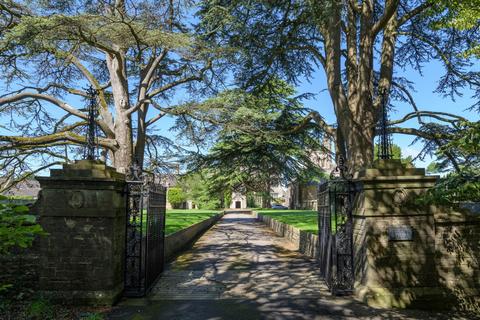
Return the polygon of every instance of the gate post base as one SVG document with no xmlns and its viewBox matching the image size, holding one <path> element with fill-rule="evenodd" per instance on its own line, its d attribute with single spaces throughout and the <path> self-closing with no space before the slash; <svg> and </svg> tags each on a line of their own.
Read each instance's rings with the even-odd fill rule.
<svg viewBox="0 0 480 320">
<path fill-rule="evenodd" d="M 40 257 L 39 274 L 39 289 L 48 297 L 60 302 L 83 305 L 111 305 L 119 298 L 123 290 L 124 277 L 125 227 L 125 198 L 124 193 L 125 177 L 110 167 L 99 161 L 82 160 L 71 164 L 64 164 L 62 169 L 52 169 L 49 177 L 37 177 L 42 189 L 34 210 L 39 214 L 39 223 L 49 235 L 39 239 L 39 253 Z"/>
<path fill-rule="evenodd" d="M 70 305 L 93 306 L 111 306 L 115 304 L 122 297 L 124 285 L 121 283 L 116 287 L 112 289 L 91 291 L 89 290 L 59 290 L 49 291 L 43 290 L 39 292 L 42 296 L 52 301 L 56 301 Z"/>
<path fill-rule="evenodd" d="M 378 160 L 373 168 L 367 169 L 357 175 L 360 191 L 354 209 L 354 220 L 355 296 L 372 306 L 388 308 L 395 307 L 411 307 L 421 299 L 425 287 L 435 287 L 438 280 L 435 271 L 435 242 L 434 213 L 428 208 L 423 208 L 415 204 L 415 199 L 434 185 L 438 178 L 437 176 L 425 176 L 425 169 L 407 168 L 398 160 Z"/>
</svg>

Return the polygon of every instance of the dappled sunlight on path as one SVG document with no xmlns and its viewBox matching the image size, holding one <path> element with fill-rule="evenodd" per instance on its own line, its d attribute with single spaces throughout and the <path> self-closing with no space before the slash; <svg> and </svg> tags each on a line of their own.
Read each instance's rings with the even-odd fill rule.
<svg viewBox="0 0 480 320">
<path fill-rule="evenodd" d="M 385 310 L 373 309 L 348 297 L 332 297 L 320 277 L 316 262 L 292 250 L 294 245 L 289 244 L 247 214 L 227 214 L 211 229 L 202 236 L 191 249 L 182 254 L 169 264 L 148 298 L 139 300 L 126 300 L 111 314 L 110 319 L 206 319 L 214 320 L 227 319 L 414 319 L 451 319 L 451 316 L 408 310 Z"/>
<path fill-rule="evenodd" d="M 279 239 L 262 227 L 250 216 L 229 214 L 218 224 L 201 238 L 191 250 L 180 256 L 170 265 L 153 291 L 153 299 L 203 299 L 205 294 L 210 298 L 240 298 L 255 299 L 265 295 L 271 298 L 296 296 L 303 297 L 318 297 L 321 292 L 325 293 L 325 287 L 319 279 L 318 268 L 311 261 L 292 251 L 282 247 L 277 243 Z"/>
</svg>

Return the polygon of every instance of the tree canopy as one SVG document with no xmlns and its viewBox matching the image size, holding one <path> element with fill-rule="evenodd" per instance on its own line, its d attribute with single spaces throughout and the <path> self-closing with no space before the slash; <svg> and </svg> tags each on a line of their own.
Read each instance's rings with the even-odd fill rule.
<svg viewBox="0 0 480 320">
<path fill-rule="evenodd" d="M 86 124 L 85 100 L 90 98 L 85 89 L 90 85 L 96 90 L 99 115 L 97 122 L 100 132 L 97 143 L 102 148 L 102 157 L 124 173 L 135 159 L 141 165 L 160 161 L 165 150 L 157 150 L 163 145 L 171 144 L 168 139 L 156 133 L 155 126 L 164 115 L 175 114 L 175 105 L 171 98 L 179 87 L 186 92 L 201 94 L 200 89 L 207 89 L 212 76 L 210 70 L 218 49 L 204 40 L 193 24 L 186 22 L 189 6 L 188 1 L 159 2 L 155 1 L 51 1 L 9 1 L 0 3 L 0 69 L 3 73 L 5 90 L 0 97 L 0 113 L 3 119 L 9 118 L 7 130 L 15 134 L 1 133 L 0 138 L 0 171 L 11 181 L 21 177 L 21 172 L 28 171 L 33 163 L 41 163 L 39 170 L 70 159 L 74 147 L 86 143 L 82 132 Z"/>
<path fill-rule="evenodd" d="M 331 151 L 328 145 L 332 138 L 317 123 L 311 123 L 308 127 L 302 126 L 305 116 L 312 111 L 303 106 L 298 97 L 294 97 L 294 89 L 283 81 L 273 80 L 262 91 L 258 91 L 254 94 L 247 93 L 237 90 L 223 92 L 216 98 L 208 102 L 211 110 L 218 98 L 222 100 L 221 106 L 225 107 L 225 100 L 232 104 L 226 109 L 218 109 L 224 119 L 226 125 L 219 129 L 217 140 L 208 153 L 196 158 L 193 169 L 199 168 L 208 169 L 211 173 L 212 186 L 220 189 L 265 192 L 269 193 L 270 186 L 285 182 L 305 179 L 311 179 L 322 174 L 319 162 L 320 153 L 325 157 L 331 157 Z"/>
<path fill-rule="evenodd" d="M 401 76 L 397 71 L 408 67 L 421 72 L 425 63 L 432 61 L 443 63 L 445 74 L 439 79 L 437 93 L 454 98 L 467 88 L 473 90 L 476 101 L 480 101 L 480 73 L 474 68 L 472 60 L 463 53 L 471 49 L 471 45 L 479 42 L 478 24 L 472 23 L 456 26 L 451 17 L 465 16 L 466 9 L 476 11 L 475 6 L 467 6 L 458 1 L 449 2 L 401 0 L 376 1 L 372 0 L 356 1 L 283 1 L 205 0 L 201 12 L 202 26 L 217 43 L 230 47 L 229 56 L 235 78 L 239 85 L 251 90 L 266 83 L 272 77 L 279 77 L 293 83 L 310 78 L 318 67 L 324 71 L 337 120 L 336 140 L 338 152 L 347 158 L 350 166 L 354 170 L 370 165 L 374 158 L 374 138 L 380 111 L 383 105 L 394 107 L 396 101 L 407 102 L 414 109 L 402 119 L 392 121 L 391 132 L 423 137 L 439 145 L 441 139 L 448 139 L 448 130 L 437 130 L 434 134 L 426 120 L 430 116 L 446 124 L 442 129 L 452 128 L 451 123 L 461 119 L 451 114 L 437 114 L 434 106 L 424 106 L 432 111 L 420 111 L 412 95 L 413 86 L 409 79 Z M 399 126 L 411 119 L 418 119 L 421 125 L 420 129 Z"/>
<path fill-rule="evenodd" d="M 179 180 L 178 184 L 182 189 L 185 194 L 187 199 L 192 201 L 198 209 L 216 209 L 226 207 L 228 207 L 229 203 L 225 203 L 225 193 L 229 191 L 212 189 L 210 175 L 208 170 L 202 170 L 198 172 L 192 172 L 181 177 Z"/>
<path fill-rule="evenodd" d="M 440 28 L 453 28 L 459 30 L 474 30 L 478 32 L 480 17 L 480 0 L 457 0 L 449 1 L 441 0 L 443 1 L 435 1 L 441 4 L 441 9 L 447 9 L 447 13 L 443 16 L 435 23 L 435 27 Z M 480 59 L 480 44 L 478 41 L 469 42 L 464 54 L 466 56 L 475 56 Z"/>
<path fill-rule="evenodd" d="M 470 154 L 451 144 L 476 124 L 456 114 L 436 111 L 436 106 L 418 106 L 414 98 L 414 84 L 399 71 L 408 67 L 421 73 L 425 64 L 436 61 L 444 66 L 444 73 L 438 80 L 437 93 L 454 99 L 468 89 L 474 95 L 473 111 L 480 108 L 480 74 L 475 63 L 480 42 L 478 0 L 456 1 L 410 0 L 282 1 L 210 0 L 186 1 L 72 1 L 50 0 L 20 1 L 9 0 L 0 2 L 0 68 L 4 75 L 0 97 L 0 172 L 7 178 L 1 181 L 0 192 L 35 172 L 71 159 L 85 142 L 84 133 L 88 116 L 84 106 L 91 97 L 84 88 L 95 88 L 99 115 L 96 120 L 99 130 L 98 142 L 102 158 L 124 173 L 135 160 L 146 169 L 161 168 L 167 157 L 181 149 L 178 143 L 158 133 L 160 120 L 167 116 L 175 117 L 175 125 L 181 138 L 191 141 L 186 150 L 202 155 L 202 149 L 213 146 L 211 152 L 195 162 L 195 166 L 216 168 L 219 185 L 227 186 L 220 176 L 228 177 L 228 187 L 244 184 L 252 189 L 262 184 L 300 178 L 304 170 L 316 170 L 306 154 L 313 154 L 334 138 L 337 155 L 345 156 L 352 171 L 371 165 L 374 158 L 374 139 L 381 108 L 395 109 L 398 103 L 406 103 L 412 108 L 400 119 L 391 119 L 389 129 L 391 133 L 412 135 L 424 145 L 423 153 L 440 151 L 441 160 L 458 172 L 468 165 L 478 165 Z M 320 91 L 325 86 L 330 95 L 336 118 L 333 124 L 326 124 L 320 112 L 302 107 L 291 86 L 312 78 L 317 69 L 325 72 L 326 84 L 317 84 Z M 415 119 L 419 125 L 405 127 Z"/>
<path fill-rule="evenodd" d="M 449 171 L 449 163 L 448 158 L 451 154 L 455 154 L 458 161 L 458 169 L 449 173 L 439 181 L 441 182 L 430 190 L 424 199 L 428 202 L 438 203 L 448 205 L 457 204 L 463 201 L 469 201 L 480 202 L 480 122 L 472 122 L 466 121 L 459 124 L 460 128 L 457 132 L 453 134 L 451 141 L 447 143 L 436 151 L 437 157 L 437 161 L 430 164 L 429 169 L 435 173 Z"/>
</svg>

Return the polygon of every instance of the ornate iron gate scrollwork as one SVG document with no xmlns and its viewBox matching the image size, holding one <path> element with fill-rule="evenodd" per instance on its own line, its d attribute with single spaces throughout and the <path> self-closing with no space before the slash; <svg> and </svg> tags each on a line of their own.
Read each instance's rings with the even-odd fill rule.
<svg viewBox="0 0 480 320">
<path fill-rule="evenodd" d="M 319 186 L 318 201 L 319 256 L 320 270 L 322 275 L 331 291 L 335 295 L 342 295 L 349 294 L 353 291 L 354 279 L 353 250 L 353 222 L 352 213 L 355 190 L 351 175 L 348 174 L 348 170 L 345 165 L 343 158 L 340 158 L 337 166 L 330 176 L 330 180 L 324 183 Z"/>
<path fill-rule="evenodd" d="M 164 262 L 165 215 L 166 203 L 166 188 L 155 183 L 155 178 L 142 174 L 138 167 L 133 166 L 128 177 L 126 188 L 127 195 L 126 214 L 127 218 L 126 225 L 125 281 L 125 296 L 134 297 L 144 296 L 149 291 L 156 280 L 163 270 Z"/>
</svg>

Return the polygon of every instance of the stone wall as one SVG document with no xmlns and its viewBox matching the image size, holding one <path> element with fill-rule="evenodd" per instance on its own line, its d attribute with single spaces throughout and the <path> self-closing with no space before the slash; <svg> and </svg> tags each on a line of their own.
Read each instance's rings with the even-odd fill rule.
<svg viewBox="0 0 480 320">
<path fill-rule="evenodd" d="M 295 249 L 301 253 L 312 258 L 318 258 L 319 253 L 318 248 L 318 236 L 308 232 L 306 232 L 292 226 L 276 220 L 269 216 L 263 215 L 257 212 L 253 212 L 254 217 L 260 221 L 264 223 L 278 235 L 285 238 L 293 244 Z"/>
<path fill-rule="evenodd" d="M 442 295 L 446 298 L 443 303 L 448 302 L 450 307 L 456 308 L 462 310 L 472 311 L 480 314 L 480 214 L 467 211 L 459 212 L 454 211 L 444 208 L 437 208 L 435 215 L 435 260 L 436 274 Z"/>
<path fill-rule="evenodd" d="M 214 216 L 210 218 L 179 231 L 169 235 L 165 236 L 165 261 L 171 260 L 179 253 L 190 245 L 219 220 L 223 215 L 223 213 Z"/>
<path fill-rule="evenodd" d="M 0 284 L 8 284 L 14 286 L 12 291 L 19 292 L 24 292 L 38 290 L 39 270 L 38 266 L 40 258 L 38 252 L 33 248 L 28 249 L 18 249 L 14 250 L 8 255 L 0 255 Z"/>
</svg>

